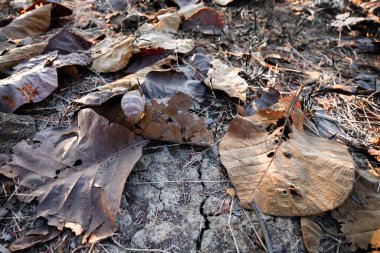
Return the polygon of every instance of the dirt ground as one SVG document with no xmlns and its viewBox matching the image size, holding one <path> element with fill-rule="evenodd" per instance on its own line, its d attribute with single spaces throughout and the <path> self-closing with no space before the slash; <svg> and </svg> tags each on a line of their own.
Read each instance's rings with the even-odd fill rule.
<svg viewBox="0 0 380 253">
<path fill-rule="evenodd" d="M 143 155 L 131 173 L 125 186 L 117 221 L 118 229 L 113 237 L 92 245 L 80 246 L 80 240 L 67 231 L 51 241 L 24 252 L 239 252 L 263 252 L 263 236 L 255 212 L 242 209 L 237 198 L 231 198 L 225 190 L 233 187 L 219 158 L 217 142 L 208 148 L 152 141 L 143 148 Z M 303 1 L 307 8 L 303 9 L 293 1 L 276 1 L 274 8 L 263 2 L 244 0 L 236 0 L 227 7 L 220 7 L 206 0 L 206 5 L 220 9 L 224 13 L 225 31 L 221 36 L 204 35 L 198 32 L 186 33 L 181 31 L 177 36 L 181 38 L 190 38 L 196 41 L 197 50 L 210 52 L 241 70 L 239 74 L 246 79 L 251 87 L 275 87 L 285 95 L 297 89 L 302 82 L 305 86 L 303 95 L 306 99 L 311 91 L 316 91 L 310 99 L 314 104 L 309 109 L 310 121 L 314 121 L 312 110 L 330 107 L 329 117 L 348 119 L 340 110 L 349 97 L 326 90 L 333 84 L 348 83 L 358 71 L 379 74 L 380 62 L 377 54 L 359 53 L 338 43 L 364 37 L 361 29 L 340 32 L 336 27 L 330 26 L 336 15 L 344 12 L 349 4 L 342 1 Z M 18 141 L 32 137 L 36 131 L 52 127 L 68 125 L 75 120 L 75 115 L 69 111 L 70 102 L 88 93 L 96 87 L 119 78 L 122 74 L 99 75 L 83 67 L 78 80 L 63 77 L 59 88 L 43 102 L 22 107 L 16 112 L 24 118 L 10 119 L 0 115 L 0 123 L 4 132 L 0 139 L 0 153 L 7 153 Z M 274 252 L 306 252 L 300 227 L 300 218 L 277 217 L 262 215 L 270 237 Z M 0 221 L 0 244 L 6 247 L 13 238 L 20 235 L 28 228 L 35 227 L 45 221 L 22 217 L 30 217 L 35 204 L 16 203 L 11 212 Z M 215 136 L 218 141 L 228 129 L 228 124 L 237 112 L 237 102 L 219 91 L 209 96 L 210 113 L 219 123 Z M 310 217 L 332 236 L 323 240 L 318 252 L 351 252 L 341 236 L 337 222 L 328 211 L 324 216 Z M 357 168 L 367 167 L 368 162 L 374 164 L 373 160 L 361 151 L 361 147 L 378 134 L 376 126 L 359 132 L 361 125 L 355 125 L 355 131 L 347 131 L 342 134 L 353 138 L 360 144 L 350 146 Z M 280 55 L 282 59 L 273 58 L 286 68 L 295 70 L 282 72 L 263 71 L 253 57 L 259 50 L 265 55 Z M 94 2 L 99 13 L 111 13 L 110 5 L 117 6 L 117 0 L 104 2 Z M 304 73 L 317 67 L 321 71 L 317 82 Z M 164 1 L 157 1 L 155 9 L 165 5 Z M 371 102 L 378 105 L 378 96 L 373 96 Z M 125 30 L 126 35 L 134 32 Z M 365 29 L 379 29 L 370 26 Z M 249 96 L 254 97 L 254 91 Z"/>
</svg>

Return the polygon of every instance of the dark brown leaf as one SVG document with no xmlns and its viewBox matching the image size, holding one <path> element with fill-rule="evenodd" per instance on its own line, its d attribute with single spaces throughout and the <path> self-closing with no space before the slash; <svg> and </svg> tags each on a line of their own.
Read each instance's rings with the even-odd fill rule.
<svg viewBox="0 0 380 253">
<path fill-rule="evenodd" d="M 31 145 L 24 141 L 20 142 L 13 148 L 12 161 L 0 167 L 0 173 L 8 177 L 13 178 L 25 189 L 31 189 L 31 195 L 22 201 L 30 201 L 36 196 L 39 204 L 35 210 L 35 216 L 47 218 L 49 226 L 54 226 L 59 229 L 70 228 L 77 235 L 84 233 L 83 242 L 94 242 L 112 235 L 116 228 L 115 219 L 125 182 L 131 170 L 141 155 L 142 149 L 139 141 L 131 131 L 119 125 L 110 122 L 90 109 L 84 109 L 78 113 L 78 127 L 56 128 L 47 130 L 37 133 Z"/>
<path fill-rule="evenodd" d="M 198 30 L 206 34 L 215 34 L 219 35 L 223 33 L 224 22 L 220 14 L 215 10 L 211 8 L 206 8 L 201 9 L 197 11 L 188 19 L 183 23 L 183 28 L 186 30 Z"/>
<path fill-rule="evenodd" d="M 259 110 L 263 110 L 268 108 L 278 102 L 281 97 L 280 93 L 277 89 L 273 88 L 267 88 L 259 90 L 258 91 L 258 98 L 252 101 L 245 109 L 247 116 L 251 116 L 257 112 Z"/>
<path fill-rule="evenodd" d="M 87 50 L 91 48 L 92 44 L 92 43 L 86 40 L 80 36 L 76 34 L 64 30 L 59 33 L 50 39 L 47 46 L 44 51 L 44 53 L 46 53 L 51 52 L 56 50 L 61 53 L 64 54 L 68 54 L 78 50 Z"/>
<path fill-rule="evenodd" d="M 133 54 L 126 69 L 122 71 L 127 74 L 131 74 L 136 72 L 146 67 L 150 66 L 163 59 L 167 57 L 171 52 L 170 50 L 166 50 L 162 48 L 143 48 L 137 53 Z"/>
</svg>

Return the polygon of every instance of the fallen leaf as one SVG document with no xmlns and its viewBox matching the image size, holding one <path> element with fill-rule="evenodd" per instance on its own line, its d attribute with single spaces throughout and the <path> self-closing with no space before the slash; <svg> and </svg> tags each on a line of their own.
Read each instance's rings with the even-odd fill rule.
<svg viewBox="0 0 380 253">
<path fill-rule="evenodd" d="M 119 125 L 110 122 L 90 109 L 84 109 L 78 113 L 78 126 L 54 128 L 38 132 L 30 145 L 24 141 L 20 142 L 13 148 L 12 161 L 1 167 L 0 171 L 5 177 L 13 178 L 24 188 L 31 190 L 30 195 L 22 201 L 30 201 L 36 196 L 39 203 L 35 210 L 34 216 L 46 218 L 50 226 L 54 226 L 61 230 L 66 227 L 71 229 L 77 235 L 84 233 L 82 243 L 92 243 L 112 235 L 116 229 L 115 217 L 118 209 L 125 182 L 134 165 L 140 157 L 142 152 L 141 143 L 131 131 Z"/>
<path fill-rule="evenodd" d="M 198 3 L 200 1 L 198 0 L 170 0 L 173 2 L 181 8 L 194 5 Z"/>
<path fill-rule="evenodd" d="M 22 13 L 29 12 L 36 9 L 41 7 L 42 6 L 50 4 L 52 5 L 51 15 L 52 19 L 54 19 L 58 18 L 72 15 L 72 13 L 73 13 L 71 9 L 65 6 L 60 4 L 55 0 L 40 0 L 36 1 L 28 7 L 29 8 L 23 9 L 23 8 L 19 10 L 19 13 Z"/>
<path fill-rule="evenodd" d="M 179 143 L 200 145 L 201 146 L 210 146 L 214 141 L 213 132 L 207 129 L 204 120 L 193 113 L 188 112 L 192 105 L 192 99 L 187 95 L 182 93 L 178 93 L 168 101 L 168 105 L 158 103 L 155 99 L 151 100 L 151 105 L 146 105 L 145 115 L 134 130 L 136 134 L 141 135 L 147 138 L 172 142 Z"/>
<path fill-rule="evenodd" d="M 0 80 L 0 112 L 12 112 L 24 104 L 33 102 L 40 102 L 52 93 L 58 86 L 58 79 L 57 68 L 73 65 L 88 65 L 91 59 L 87 55 L 74 53 L 69 55 L 58 55 L 60 56 L 46 55 L 35 59 L 31 59 L 28 63 L 22 65 L 17 68 L 17 72 L 10 77 Z"/>
<path fill-rule="evenodd" d="M 266 109 L 275 104 L 280 100 L 281 96 L 280 92 L 277 89 L 273 88 L 266 88 L 258 90 L 258 98 L 253 100 L 245 109 L 245 111 L 247 116 L 251 116 L 255 114 L 258 110 L 262 110 Z"/>
<path fill-rule="evenodd" d="M 47 227 L 37 228 L 33 229 L 26 232 L 25 236 L 12 242 L 9 248 L 12 251 L 18 251 L 26 249 L 31 247 L 48 241 L 53 239 L 59 235 L 62 231 L 58 230 L 57 228 L 53 227 L 45 226 Z"/>
<path fill-rule="evenodd" d="M 133 54 L 130 60 L 128 66 L 122 71 L 127 74 L 135 73 L 140 70 L 146 67 L 148 67 L 165 58 L 171 53 L 171 51 L 163 49 L 164 48 L 143 48 L 138 52 Z"/>
<path fill-rule="evenodd" d="M 325 139 L 306 134 L 303 130 L 304 114 L 299 109 L 301 104 L 297 101 L 292 109 L 294 95 L 282 100 L 278 103 L 265 110 L 258 111 L 255 115 L 248 117 L 235 116 L 230 125 L 227 133 L 220 142 L 219 149 L 222 164 L 226 167 L 229 177 L 234 185 L 242 206 L 247 207 L 250 202 L 254 201 L 260 211 L 266 214 L 280 216 L 301 216 L 318 214 L 335 208 L 344 202 L 353 187 L 355 169 L 352 157 L 344 146 Z M 289 125 L 285 125 L 289 114 Z"/>
<path fill-rule="evenodd" d="M 375 252 L 380 249 L 380 196 L 379 191 L 380 175 L 373 171 L 368 171 L 358 170 L 359 177 L 355 184 L 353 192 L 343 205 L 332 211 L 332 216 L 339 222 L 341 231 L 345 237 L 345 241 L 350 244 L 350 250 L 354 252 L 360 249 L 370 252 Z"/>
<path fill-rule="evenodd" d="M 124 94 L 124 95 L 121 100 L 121 106 L 123 111 L 126 118 L 126 122 L 130 125 L 129 128 L 131 127 L 140 121 L 144 115 L 145 107 L 145 97 L 139 91 L 135 90 Z"/>
<path fill-rule="evenodd" d="M 12 40 L 25 38 L 29 36 L 34 37 L 43 34 L 47 30 L 50 25 L 50 22 L 52 6 L 53 5 L 49 4 L 36 9 L 21 15 L 5 27 L 0 28 L 0 41 Z"/>
<path fill-rule="evenodd" d="M 134 45 L 136 52 L 144 48 L 162 48 L 166 50 L 171 50 L 176 53 L 186 54 L 192 51 L 194 47 L 194 41 L 190 39 L 173 39 L 171 34 L 167 33 L 157 32 L 149 32 L 151 33 L 144 34 L 137 38 Z"/>
<path fill-rule="evenodd" d="M 141 88 L 145 96 L 149 99 L 158 98 L 158 99 L 171 97 L 179 92 L 187 94 L 195 98 L 201 98 L 205 96 L 206 90 L 205 86 L 201 82 L 197 80 L 187 78 L 184 73 L 179 72 L 174 70 L 167 70 L 165 71 L 153 71 L 148 73 L 145 77 L 144 81 L 141 86 Z"/>
<path fill-rule="evenodd" d="M 203 2 L 200 3 L 191 5 L 187 5 L 180 8 L 177 12 L 181 17 L 186 20 L 188 19 L 195 13 L 199 10 L 205 8 L 205 6 Z"/>
<path fill-rule="evenodd" d="M 242 78 L 238 74 L 238 73 L 217 59 L 211 62 L 212 68 L 210 68 L 208 72 L 207 77 L 204 81 L 206 85 L 212 89 L 222 90 L 226 92 L 229 96 L 238 98 L 245 102 L 246 98 L 246 93 L 248 86 L 247 82 Z"/>
<path fill-rule="evenodd" d="M 46 43 L 37 43 L 37 44 L 22 46 L 24 47 L 17 47 L 12 49 L 7 52 L 0 55 L 0 72 L 4 72 L 8 70 L 19 63 L 20 61 L 29 59 L 42 53 L 47 45 Z"/>
<path fill-rule="evenodd" d="M 124 68 L 128 65 L 129 60 L 132 56 L 133 50 L 134 36 L 125 37 L 127 36 L 123 36 L 118 38 L 111 38 L 109 37 L 97 44 L 91 49 L 93 61 L 91 67 L 98 72 L 103 73 L 115 72 L 120 70 Z"/>
<path fill-rule="evenodd" d="M 172 33 L 173 34 L 177 33 L 178 30 L 181 23 L 181 19 L 179 15 L 177 13 L 171 12 L 173 13 L 167 13 L 160 15 L 157 16 L 157 18 L 158 22 L 151 24 L 147 22 L 140 26 L 138 30 L 139 33 L 144 34 L 150 33 L 153 32 Z"/>
<path fill-rule="evenodd" d="M 74 102 L 88 106 L 99 106 L 116 96 L 119 96 L 124 94 L 129 90 L 125 88 L 120 88 L 115 88 L 107 89 L 103 91 L 97 91 L 90 93 L 83 97 L 75 100 Z"/>
<path fill-rule="evenodd" d="M 57 34 L 50 39 L 49 40 L 48 44 L 44 51 L 44 53 L 46 53 L 51 52 L 56 50 L 61 53 L 64 54 L 69 54 L 75 51 L 82 50 L 84 51 L 90 49 L 92 45 L 92 43 L 86 40 L 80 36 L 76 34 L 63 30 Z"/>
<path fill-rule="evenodd" d="M 376 161 L 380 162 L 380 150 L 373 148 L 369 148 L 368 151 L 369 155 L 373 156 Z"/>
<path fill-rule="evenodd" d="M 186 31 L 191 30 L 198 30 L 203 33 L 212 35 L 214 34 L 219 35 L 223 33 L 224 23 L 222 18 L 220 14 L 215 10 L 211 8 L 206 7 L 198 10 L 189 17 L 182 25 L 182 26 Z"/>
<path fill-rule="evenodd" d="M 222 6 L 225 6 L 234 1 L 235 0 L 214 0 L 212 1 Z"/>
<path fill-rule="evenodd" d="M 325 238 L 326 236 L 318 224 L 308 218 L 301 218 L 301 231 L 303 236 L 302 237 L 306 248 L 309 253 L 317 253 L 321 252 L 318 249 L 321 244 L 321 239 Z"/>
</svg>

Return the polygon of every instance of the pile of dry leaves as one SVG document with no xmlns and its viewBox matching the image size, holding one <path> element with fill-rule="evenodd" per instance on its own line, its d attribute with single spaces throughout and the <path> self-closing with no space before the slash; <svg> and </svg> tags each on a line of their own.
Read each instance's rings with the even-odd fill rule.
<svg viewBox="0 0 380 253">
<path fill-rule="evenodd" d="M 93 243 L 113 235 L 117 228 L 115 219 L 127 177 L 142 154 L 142 147 L 152 140 L 207 147 L 218 144 L 220 157 L 243 208 L 256 208 L 267 215 L 305 217 L 331 211 L 332 217 L 341 224 L 341 233 L 353 249 L 380 249 L 380 135 L 379 80 L 380 67 L 379 50 L 379 1 L 354 1 L 336 16 L 330 27 L 338 36 L 334 41 L 320 40 L 306 46 L 301 39 L 303 31 L 302 22 L 314 22 L 318 13 L 327 9 L 296 1 L 275 4 L 291 5 L 294 13 L 302 19 L 291 32 L 277 30 L 265 25 L 259 27 L 257 12 L 241 11 L 242 18 L 253 21 L 256 36 L 241 44 L 244 36 L 234 41 L 232 35 L 236 35 L 226 6 L 234 1 L 214 0 L 211 4 L 196 0 L 148 1 L 109 1 L 111 13 L 95 9 L 92 1 L 64 1 L 40 0 L 23 7 L 16 0 L 0 6 L 4 10 L 19 10 L 19 15 L 4 16 L 0 20 L 0 131 L 4 138 L 15 133 L 1 124 L 17 118 L 23 125 L 34 119 L 17 115 L 35 111 L 33 106 L 52 97 L 63 81 L 69 79 L 71 83 L 66 89 L 72 89 L 85 71 L 99 76 L 103 83 L 76 95 L 61 113 L 61 119 L 70 119 L 70 123 L 39 131 L 30 139 L 20 141 L 0 156 L 1 200 L 0 217 L 7 217 L 16 203 L 37 203 L 31 216 L 43 218 L 47 222 L 37 228 L 19 233 L 8 241 L 7 248 L 12 251 L 22 250 L 52 239 L 68 228 L 81 239 L 82 244 Z M 311 252 L 317 252 L 321 240 L 328 236 L 315 221 L 302 217 L 301 224 L 305 246 Z M 323 47 L 334 42 L 338 51 L 328 51 L 314 57 L 302 52 L 304 47 Z M 368 167 L 358 169 L 348 149 L 366 154 Z M 225 113 L 214 115 L 210 109 L 223 98 L 230 102 L 224 106 Z M 220 40 L 232 37 L 232 43 L 223 49 Z M 281 39 L 271 46 L 269 40 L 277 36 Z M 266 246 L 270 252 L 270 240 Z M 356 55 L 365 54 L 368 58 Z"/>
</svg>

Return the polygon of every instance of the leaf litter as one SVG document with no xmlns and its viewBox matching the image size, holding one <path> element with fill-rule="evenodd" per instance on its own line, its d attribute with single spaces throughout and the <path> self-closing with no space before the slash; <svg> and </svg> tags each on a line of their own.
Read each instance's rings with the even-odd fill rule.
<svg viewBox="0 0 380 253">
<path fill-rule="evenodd" d="M 359 169 L 377 167 L 378 147 L 373 140 L 378 138 L 378 71 L 378 44 L 375 32 L 379 22 L 375 6 L 352 0 L 352 5 L 360 5 L 360 11 L 352 7 L 338 9 L 340 15 L 332 15 L 328 22 L 340 34 L 338 38 L 307 39 L 307 35 L 319 30 L 304 31 L 304 26 L 320 25 L 318 19 L 327 19 L 320 14 L 331 7 L 317 9 L 318 3 L 282 3 L 268 2 L 273 14 L 287 8 L 300 16 L 291 31 L 286 30 L 281 21 L 260 12 L 260 7 L 253 12 L 239 1 L 215 1 L 211 4 L 200 1 L 169 1 L 165 3 L 122 3 L 112 1 L 100 7 L 90 1 L 38 2 L 21 10 L 19 16 L 5 19 L 0 28 L 1 53 L 0 108 L 2 112 L 30 114 L 38 119 L 50 119 L 29 141 L 15 139 L 11 153 L 1 155 L 0 174 L 6 178 L 5 196 L 12 186 L 16 191 L 17 201 L 36 205 L 31 217 L 42 217 L 46 224 L 23 233 L 23 237 L 7 245 L 13 251 L 28 248 L 55 238 L 67 228 L 80 238 L 81 244 L 93 243 L 113 235 L 117 229 L 116 217 L 127 177 L 142 154 L 142 147 L 149 139 L 208 147 L 219 145 L 220 157 L 242 206 L 275 216 L 325 215 L 329 210 L 341 228 L 337 233 L 353 250 L 378 248 L 377 225 L 366 218 L 377 219 L 374 215 L 365 215 L 367 204 L 376 206 L 379 202 L 372 188 L 362 187 L 360 179 L 355 180 L 355 164 L 351 154 L 354 150 L 364 152 L 371 160 Z M 326 232 L 317 224 L 302 217 L 301 226 L 306 247 L 311 252 L 319 250 Z M 4 203 L 4 215 L 14 207 L 15 197 Z M 76 82 L 87 75 L 91 75 L 87 87 L 80 87 Z M 377 178 L 358 171 L 356 173 L 376 184 Z M 305 85 L 299 99 L 294 95 L 301 84 Z M 50 109 L 57 110 L 60 115 L 50 118 Z M 232 17 L 247 23 L 247 27 L 234 22 Z M 270 241 L 265 244 L 259 239 L 262 248 L 271 248 Z M 228 212 L 230 201 L 226 200 L 222 207 Z M 355 210 L 354 218 L 347 216 L 347 210 Z M 358 199 L 366 199 L 360 206 L 354 206 Z M 358 36 L 367 30 L 366 39 Z M 331 51 L 319 51 L 332 45 Z M 71 95 L 62 98 L 62 91 Z M 268 238 L 264 223 L 264 237 Z"/>
</svg>

